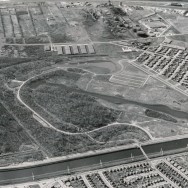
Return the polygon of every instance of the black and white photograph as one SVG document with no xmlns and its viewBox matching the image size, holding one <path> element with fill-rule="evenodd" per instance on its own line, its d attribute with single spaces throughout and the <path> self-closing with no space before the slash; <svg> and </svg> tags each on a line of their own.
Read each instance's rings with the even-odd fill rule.
<svg viewBox="0 0 188 188">
<path fill-rule="evenodd" d="M 0 0 L 0 188 L 188 188 L 188 0 Z"/>
</svg>

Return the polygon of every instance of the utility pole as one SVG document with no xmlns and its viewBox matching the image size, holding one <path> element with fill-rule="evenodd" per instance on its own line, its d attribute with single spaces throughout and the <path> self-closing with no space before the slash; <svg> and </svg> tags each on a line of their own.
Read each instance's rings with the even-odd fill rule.
<svg viewBox="0 0 188 188">
<path fill-rule="evenodd" d="M 70 170 L 69 166 L 67 166 L 67 170 L 68 174 L 70 174 Z"/>
<path fill-rule="evenodd" d="M 32 173 L 32 177 L 33 181 L 35 181 L 35 177 L 33 171 Z"/>
<path fill-rule="evenodd" d="M 160 151 L 160 152 L 163 157 L 163 155 L 164 153 L 162 147 Z"/>
<path fill-rule="evenodd" d="M 134 158 L 134 157 L 132 153 L 131 154 L 131 159 L 133 162 Z"/>
<path fill-rule="evenodd" d="M 100 165 L 102 168 L 103 165 L 101 159 L 100 161 Z"/>
</svg>

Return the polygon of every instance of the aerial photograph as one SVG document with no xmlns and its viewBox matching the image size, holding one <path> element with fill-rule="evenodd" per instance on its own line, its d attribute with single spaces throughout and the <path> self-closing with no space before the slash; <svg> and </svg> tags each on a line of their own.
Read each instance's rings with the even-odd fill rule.
<svg viewBox="0 0 188 188">
<path fill-rule="evenodd" d="M 188 188 L 188 0 L 0 0 L 0 188 Z"/>
</svg>

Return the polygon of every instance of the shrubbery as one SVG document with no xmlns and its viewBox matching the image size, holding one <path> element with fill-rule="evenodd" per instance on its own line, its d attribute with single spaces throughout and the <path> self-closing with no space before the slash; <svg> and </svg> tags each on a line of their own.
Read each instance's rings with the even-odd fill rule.
<svg viewBox="0 0 188 188">
<path fill-rule="evenodd" d="M 98 102 L 96 100 L 93 96 L 91 96 L 86 92 L 84 92 L 75 86 L 70 83 L 70 87 L 61 84 L 59 85 L 46 83 L 40 86 L 35 90 L 30 89 L 29 85 L 23 90 L 22 95 L 24 101 L 34 108 L 37 112 L 42 113 L 40 108 L 36 104 L 44 107 L 48 111 L 56 116 L 62 121 L 74 124 L 83 130 L 90 130 L 104 126 L 110 123 L 115 121 L 120 113 L 121 112 L 110 109 L 103 106 Z M 49 76 L 50 81 L 55 78 L 59 75 L 64 79 L 72 80 L 72 82 L 77 82 L 75 80 L 79 78 L 79 74 L 69 73 L 65 71 L 57 72 L 50 73 L 50 78 Z M 51 75 L 54 74 L 54 77 Z M 41 78 L 39 78 L 41 82 Z M 45 113 L 42 114 L 45 115 Z"/>
<path fill-rule="evenodd" d="M 168 115 L 164 113 L 159 112 L 148 109 L 145 111 L 145 114 L 149 117 L 151 117 L 161 119 L 168 121 L 170 121 L 176 123 L 177 123 L 177 120 Z"/>
</svg>

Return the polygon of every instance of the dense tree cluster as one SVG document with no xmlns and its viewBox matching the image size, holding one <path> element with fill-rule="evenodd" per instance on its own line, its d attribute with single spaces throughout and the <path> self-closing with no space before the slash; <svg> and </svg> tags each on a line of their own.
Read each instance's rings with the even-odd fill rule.
<svg viewBox="0 0 188 188">
<path fill-rule="evenodd" d="M 114 6 L 111 6 L 111 10 L 113 13 L 113 14 L 117 15 L 126 16 L 127 14 L 122 8 Z"/>
<path fill-rule="evenodd" d="M 116 121 L 121 111 L 116 111 L 103 106 L 98 102 L 97 102 L 96 98 L 92 96 L 88 93 L 80 89 L 76 86 L 76 82 L 80 77 L 81 75 L 74 73 L 61 70 L 58 70 L 53 72 L 43 75 L 31 80 L 29 84 L 22 89 L 22 96 L 25 102 L 27 103 L 37 111 L 41 113 L 47 117 L 47 113 L 42 112 L 43 110 L 38 106 L 41 106 L 52 114 L 53 114 L 62 122 L 67 122 L 72 124 L 78 127 L 78 130 L 90 130 L 104 126 L 112 122 Z M 41 85 L 34 89 L 31 89 L 34 82 L 36 84 L 37 80 L 39 83 L 41 82 Z M 40 80 L 45 80 L 45 83 Z M 58 84 L 62 82 L 64 84 Z"/>
<path fill-rule="evenodd" d="M 84 152 L 90 150 L 98 149 L 98 145 L 94 142 L 89 139 L 86 135 L 79 135 L 71 136 L 60 133 L 52 129 L 51 129 L 44 127 L 37 121 L 33 118 L 33 114 L 26 108 L 17 101 L 16 102 L 14 94 L 11 91 L 4 89 L 4 93 L 3 95 L 0 89 L 0 99 L 2 99 L 7 106 L 11 107 L 11 110 L 14 115 L 19 119 L 24 126 L 30 133 L 37 142 L 49 153 L 53 156 L 58 156 L 65 155 L 73 153 Z M 4 135 L 1 139 L 2 152 L 9 151 L 10 151 L 11 147 L 14 147 L 14 151 L 13 149 L 12 152 L 16 152 L 18 147 L 22 144 L 29 144 L 30 139 L 26 139 L 22 140 L 21 139 L 24 135 L 25 134 L 23 130 L 22 128 L 22 130 L 18 127 L 12 130 L 11 131 L 12 127 L 7 121 L 6 127 L 5 128 L 1 127 L 1 131 L 4 131 L 4 133 L 7 132 L 6 134 L 12 131 L 12 134 L 9 136 Z M 18 138 L 21 140 L 21 143 L 17 140 L 15 139 Z M 11 142 L 11 139 L 13 139 L 14 143 Z M 6 142 L 7 144 L 6 146 L 5 144 Z M 3 145 L 4 142 L 4 146 Z"/>
<path fill-rule="evenodd" d="M 115 121 L 120 113 L 121 112 L 110 109 L 103 106 L 92 96 L 81 90 L 77 88 L 72 88 L 65 85 L 61 85 L 49 84 L 47 83 L 42 85 L 33 91 L 27 87 L 27 91 L 23 91 L 26 92 L 23 96 L 24 100 L 28 103 L 39 112 L 41 112 L 41 110 L 35 103 L 41 106 L 64 122 L 67 122 L 78 126 L 80 130 L 90 130 L 104 126 L 110 123 Z M 64 73 L 67 74 L 66 79 L 73 79 L 73 74 L 69 75 L 69 73 Z"/>
<path fill-rule="evenodd" d="M 10 153 L 19 151 L 19 147 L 24 143 L 27 144 L 31 144 L 28 139 L 28 138 L 25 133 L 21 126 L 18 125 L 18 124 L 12 116 L 0 103 L 0 110 L 1 114 L 0 123 L 0 154 Z"/>
<path fill-rule="evenodd" d="M 151 117 L 161 119 L 168 121 L 170 121 L 176 123 L 177 123 L 177 120 L 170 116 L 170 115 L 163 113 L 155 111 L 148 109 L 146 109 L 145 114 L 149 117 Z"/>
<path fill-rule="evenodd" d="M 102 142 L 106 142 L 113 141 L 115 142 L 119 140 L 125 140 L 129 141 L 133 139 L 136 139 L 140 141 L 144 141 L 149 140 L 149 138 L 148 136 L 143 130 L 133 126 L 124 124 L 122 123 L 123 124 L 118 124 L 104 128 L 104 129 L 97 131 L 91 133 L 91 136 L 96 139 Z M 105 135 L 104 133 L 105 131 Z"/>
<path fill-rule="evenodd" d="M 6 65 L 7 67 L 3 69 L 0 70 L 0 74 L 3 74 L 6 80 L 15 79 L 21 80 L 25 80 L 29 78 L 28 77 L 32 75 L 32 73 L 40 73 L 42 68 L 51 66 L 52 62 L 47 61 L 43 60 L 39 60 L 31 61 L 31 59 L 21 59 L 20 63 L 18 58 L 18 60 L 13 59 L 15 60 L 13 62 L 11 61 L 9 62 L 9 66 Z M 3 63 L 1 63 L 2 59 L 0 62 L 0 69 L 2 64 L 3 67 Z M 9 59 L 6 59 L 6 63 L 7 61 Z M 10 64 L 11 62 L 11 66 Z"/>
</svg>

